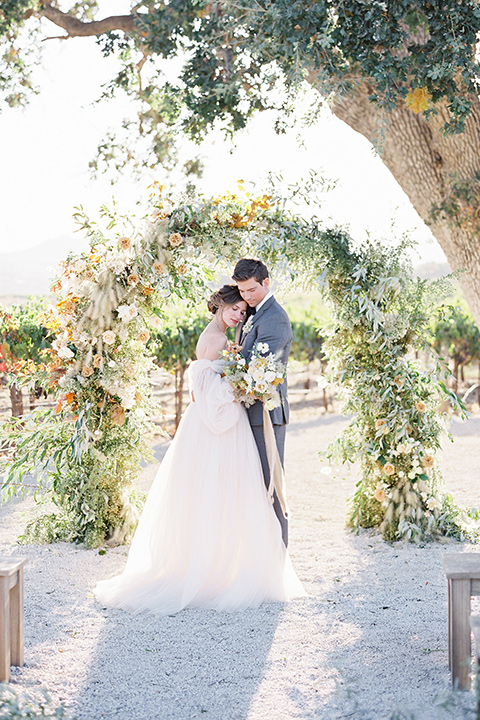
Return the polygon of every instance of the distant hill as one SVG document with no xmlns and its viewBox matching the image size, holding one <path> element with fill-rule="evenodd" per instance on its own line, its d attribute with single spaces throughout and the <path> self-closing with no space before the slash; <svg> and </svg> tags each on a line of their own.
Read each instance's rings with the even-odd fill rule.
<svg viewBox="0 0 480 720">
<path fill-rule="evenodd" d="M 436 262 L 429 262 L 416 266 L 414 269 L 415 274 L 419 276 L 420 278 L 433 280 L 441 277 L 447 275 L 452 272 L 452 271 L 448 263 Z"/>
<path fill-rule="evenodd" d="M 0 293 L 1 297 L 14 296 L 15 300 L 30 295 L 49 295 L 50 284 L 57 265 L 71 250 L 82 251 L 88 248 L 88 241 L 84 238 L 75 238 L 66 236 L 43 242 L 37 246 L 25 250 L 0 254 Z"/>
<path fill-rule="evenodd" d="M 49 295 L 51 280 L 54 275 L 56 266 L 71 250 L 82 251 L 88 248 L 88 241 L 81 237 L 65 236 L 47 241 L 27 250 L 5 253 L 0 253 L 0 296 L 3 304 L 8 306 L 13 302 L 20 302 L 29 295 Z M 452 271 L 447 263 L 428 262 L 415 267 L 415 273 L 422 278 L 435 279 Z"/>
</svg>

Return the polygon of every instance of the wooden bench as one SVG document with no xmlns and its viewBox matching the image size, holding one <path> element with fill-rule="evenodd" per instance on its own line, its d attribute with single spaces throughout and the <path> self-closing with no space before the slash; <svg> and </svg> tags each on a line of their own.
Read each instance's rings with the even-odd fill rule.
<svg viewBox="0 0 480 720">
<path fill-rule="evenodd" d="M 10 665 L 24 666 L 24 610 L 23 587 L 23 568 L 27 561 L 26 557 L 0 557 L 0 682 L 8 682 L 10 678 Z"/>
<path fill-rule="evenodd" d="M 470 624 L 474 639 L 474 644 L 476 664 L 476 679 L 475 681 L 476 685 L 475 689 L 476 701 L 476 714 L 477 720 L 480 720 L 480 616 L 470 616 Z"/>
<path fill-rule="evenodd" d="M 461 689 L 469 687 L 470 683 L 471 648 L 471 629 L 470 625 L 471 603 L 471 597 L 480 595 L 480 553 L 449 553 L 442 556 L 443 567 L 448 581 L 448 626 L 449 660 L 453 686 Z"/>
</svg>

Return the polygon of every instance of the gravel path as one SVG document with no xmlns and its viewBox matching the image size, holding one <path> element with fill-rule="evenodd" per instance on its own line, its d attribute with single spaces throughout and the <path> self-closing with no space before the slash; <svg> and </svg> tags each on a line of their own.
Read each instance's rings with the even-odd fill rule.
<svg viewBox="0 0 480 720">
<path fill-rule="evenodd" d="M 450 694 L 447 652 L 446 587 L 440 560 L 444 551 L 471 551 L 471 546 L 450 541 L 420 547 L 399 543 L 390 546 L 369 531 L 356 535 L 345 529 L 346 498 L 354 492 L 356 473 L 344 468 L 328 469 L 317 456 L 345 423 L 338 415 L 316 417 L 298 412 L 287 434 L 287 479 L 292 515 L 290 553 L 310 597 L 231 615 L 201 610 L 188 610 L 171 617 L 131 616 L 121 611 L 103 609 L 94 599 L 91 591 L 97 580 L 118 573 L 125 563 L 126 548 L 109 549 L 105 555 L 69 544 L 15 547 L 15 540 L 33 509 L 33 500 L 17 501 L 0 507 L 0 553 L 28 555 L 25 582 L 25 667 L 13 669 L 11 684 L 27 688 L 45 687 L 53 697 L 64 702 L 77 720 L 188 720 L 199 717 L 214 720 L 289 720 L 295 718 L 378 720 L 387 718 L 428 720 L 474 718 L 472 693 Z M 454 421 L 455 445 L 447 442 L 442 459 L 447 488 L 461 504 L 478 504 L 480 416 L 466 422 Z M 142 483 L 148 486 L 156 467 L 146 468 Z M 160 458 L 166 446 L 161 444 L 156 448 Z"/>
</svg>

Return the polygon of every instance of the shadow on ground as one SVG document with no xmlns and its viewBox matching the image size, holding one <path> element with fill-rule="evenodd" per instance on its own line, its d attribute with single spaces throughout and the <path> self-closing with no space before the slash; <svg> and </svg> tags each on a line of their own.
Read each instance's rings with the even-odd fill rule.
<svg viewBox="0 0 480 720">
<path fill-rule="evenodd" d="M 232 614 L 201 610 L 187 610 L 173 616 L 161 617 L 143 614 L 131 616 L 118 610 L 103 609 L 105 623 L 89 666 L 88 675 L 79 695 L 75 709 L 78 720 L 185 720 L 198 717 L 222 720 L 242 720 L 247 717 L 250 704 L 263 677 L 281 606 L 273 604 L 258 609 Z"/>
</svg>

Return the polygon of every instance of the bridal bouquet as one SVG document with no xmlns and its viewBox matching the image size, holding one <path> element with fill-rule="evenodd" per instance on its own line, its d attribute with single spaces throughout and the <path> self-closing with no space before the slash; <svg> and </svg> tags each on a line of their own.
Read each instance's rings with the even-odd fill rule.
<svg viewBox="0 0 480 720">
<path fill-rule="evenodd" d="M 269 353 L 269 344 L 258 342 L 253 348 L 249 364 L 240 353 L 241 347 L 232 343 L 227 350 L 223 351 L 224 366 L 223 375 L 227 379 L 234 391 L 235 399 L 248 407 L 258 400 L 263 402 L 267 410 L 271 410 L 280 404 L 280 398 L 276 387 L 284 381 L 286 369 L 285 365 L 276 359 L 273 353 Z"/>
</svg>

